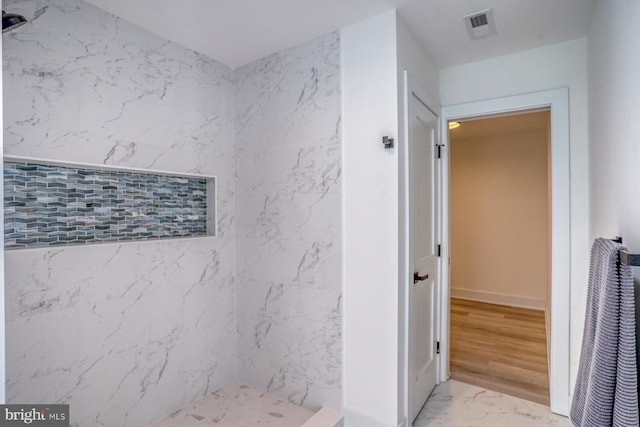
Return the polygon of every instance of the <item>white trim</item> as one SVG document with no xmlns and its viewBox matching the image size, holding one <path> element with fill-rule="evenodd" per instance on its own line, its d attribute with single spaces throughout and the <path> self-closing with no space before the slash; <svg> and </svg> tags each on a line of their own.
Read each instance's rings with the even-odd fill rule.
<svg viewBox="0 0 640 427">
<path fill-rule="evenodd" d="M 569 94 L 567 88 L 550 90 L 444 107 L 443 106 L 441 124 L 444 128 L 449 120 L 473 118 L 519 111 L 527 111 L 539 108 L 551 107 L 551 145 L 552 213 L 551 217 L 552 235 L 552 254 L 551 317 L 550 380 L 550 405 L 553 412 L 568 416 L 570 400 L 569 371 L 570 337 L 569 332 L 570 318 L 570 228 L 569 119 Z M 449 185 L 448 146 L 448 133 L 443 131 L 442 142 L 445 146 L 444 153 L 444 174 L 443 191 L 445 212 L 443 216 L 443 255 L 447 260 L 450 255 L 449 244 L 450 240 L 448 194 Z M 441 355 L 443 361 L 442 376 L 448 375 L 449 357 L 449 310 L 442 312 Z M 449 304 L 449 286 L 443 286 L 441 305 Z M 443 269 L 443 283 L 449 283 L 449 269 Z"/>
<path fill-rule="evenodd" d="M 154 245 L 162 243 L 167 244 L 183 242 L 185 243 L 194 242 L 205 239 L 214 239 L 218 236 L 210 235 L 186 237 L 183 236 L 141 240 L 109 241 L 100 241 L 83 244 L 52 246 L 44 246 L 20 248 L 2 249 L 8 253 L 29 251 L 30 252 L 36 252 L 40 251 L 44 253 L 48 252 L 54 249 L 57 251 L 86 250 L 90 248 L 98 247 L 102 247 L 137 244 L 138 245 Z"/>
<path fill-rule="evenodd" d="M 70 161 L 65 161 L 37 158 L 24 156 L 4 155 L 3 160 L 6 162 L 29 162 L 55 166 L 78 168 L 86 168 L 107 171 L 117 171 L 138 173 L 143 174 L 162 175 L 174 177 L 205 179 L 216 179 L 216 176 L 212 175 L 198 174 L 182 172 L 156 170 L 122 166 L 102 164 L 86 163 Z"/>
<path fill-rule="evenodd" d="M 503 294 L 469 289 L 455 288 L 451 288 L 450 293 L 451 297 L 461 299 L 515 307 L 525 308 L 544 311 L 546 307 L 546 301 L 542 299 L 538 299 L 513 295 Z"/>
<path fill-rule="evenodd" d="M 300 427 L 344 427 L 344 419 L 343 414 L 339 412 L 330 408 L 323 407 L 318 411 L 308 420 Z"/>
<path fill-rule="evenodd" d="M 402 74 L 402 116 L 399 124 L 402 126 L 401 139 L 398 144 L 399 160 L 399 256 L 399 286 L 402 299 L 400 303 L 404 309 L 400 314 L 404 317 L 400 319 L 401 330 L 399 336 L 403 340 L 400 345 L 403 351 L 399 351 L 399 361 L 401 365 L 400 373 L 402 377 L 399 385 L 403 388 L 402 392 L 403 398 L 401 410 L 405 418 L 408 417 L 411 397 L 409 376 L 410 364 L 409 344 L 410 306 L 409 295 L 410 259 L 411 254 L 409 234 L 410 230 L 409 201 L 409 156 L 408 152 L 409 144 L 409 78 L 408 71 L 404 70 Z"/>
<path fill-rule="evenodd" d="M 547 368 L 550 372 L 550 361 L 551 357 L 550 353 L 551 343 L 550 337 L 551 333 L 550 326 L 551 328 L 551 315 L 550 311 L 549 304 L 545 308 L 545 333 L 547 353 L 547 364 L 548 364 Z M 570 401 L 572 401 L 572 397 L 570 397 Z"/>
<path fill-rule="evenodd" d="M 398 425 L 394 424 L 390 424 L 375 418 L 370 417 L 359 412 L 348 408 L 343 408 L 344 418 L 344 427 L 405 427 L 405 421 Z"/>
</svg>

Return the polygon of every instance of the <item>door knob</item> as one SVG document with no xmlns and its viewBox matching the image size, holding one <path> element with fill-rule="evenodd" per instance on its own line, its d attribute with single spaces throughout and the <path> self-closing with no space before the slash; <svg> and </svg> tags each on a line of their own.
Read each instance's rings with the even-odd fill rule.
<svg viewBox="0 0 640 427">
<path fill-rule="evenodd" d="M 429 278 L 429 275 L 427 274 L 423 276 L 420 276 L 418 272 L 414 272 L 414 274 L 413 283 L 416 284 L 421 281 L 423 281 Z"/>
</svg>

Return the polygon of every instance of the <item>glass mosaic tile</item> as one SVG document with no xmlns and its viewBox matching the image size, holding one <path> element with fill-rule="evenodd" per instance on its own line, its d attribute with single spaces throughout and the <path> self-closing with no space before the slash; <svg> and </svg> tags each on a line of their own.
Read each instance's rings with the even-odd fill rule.
<svg viewBox="0 0 640 427">
<path fill-rule="evenodd" d="M 115 170 L 105 170 L 12 161 L 6 161 L 4 165 L 4 224 L 5 249 L 86 244 L 91 243 L 207 236 L 207 179 Z"/>
</svg>

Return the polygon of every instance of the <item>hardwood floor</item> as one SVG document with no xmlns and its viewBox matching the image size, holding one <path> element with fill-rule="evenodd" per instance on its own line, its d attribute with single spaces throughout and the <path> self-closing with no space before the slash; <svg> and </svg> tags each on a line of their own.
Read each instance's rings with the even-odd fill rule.
<svg viewBox="0 0 640 427">
<path fill-rule="evenodd" d="M 452 379 L 543 404 L 549 406 L 549 385 L 546 340 L 545 317 L 543 311 L 504 306 L 451 298 L 451 355 L 450 370 Z"/>
</svg>

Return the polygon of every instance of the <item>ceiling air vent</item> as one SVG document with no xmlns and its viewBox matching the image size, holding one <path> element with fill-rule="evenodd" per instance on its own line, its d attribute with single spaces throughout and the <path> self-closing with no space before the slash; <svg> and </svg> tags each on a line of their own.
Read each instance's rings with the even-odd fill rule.
<svg viewBox="0 0 640 427">
<path fill-rule="evenodd" d="M 482 11 L 470 14 L 465 16 L 464 19 L 469 35 L 473 39 L 478 39 L 497 34 L 496 30 L 493 12 L 492 9 L 487 9 Z"/>
</svg>

